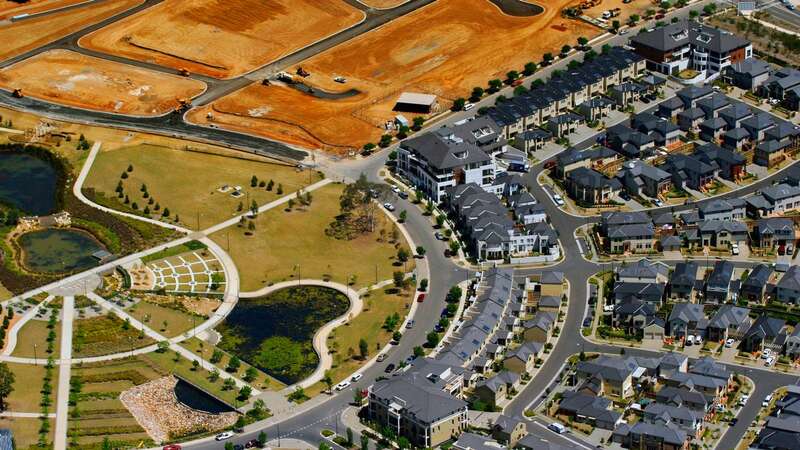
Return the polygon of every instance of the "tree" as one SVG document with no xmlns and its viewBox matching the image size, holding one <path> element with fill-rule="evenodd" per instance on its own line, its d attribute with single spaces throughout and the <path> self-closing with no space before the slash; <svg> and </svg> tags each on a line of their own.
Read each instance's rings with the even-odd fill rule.
<svg viewBox="0 0 800 450">
<path fill-rule="evenodd" d="M 420 346 L 415 346 L 413 349 L 413 356 L 419 358 L 424 356 L 424 349 Z"/>
<path fill-rule="evenodd" d="M 228 363 L 227 368 L 226 366 L 226 371 L 230 372 L 234 372 L 238 371 L 241 365 L 241 363 L 238 357 L 236 356 L 232 356 Z"/>
<path fill-rule="evenodd" d="M 446 219 L 445 216 L 440 214 L 436 218 L 436 223 L 437 227 L 441 228 L 444 224 Z"/>
<path fill-rule="evenodd" d="M 529 62 L 525 64 L 524 68 L 523 73 L 527 76 L 531 75 L 537 71 L 538 67 L 536 63 L 532 62 Z"/>
<path fill-rule="evenodd" d="M 362 433 L 360 437 L 361 446 L 361 450 L 369 450 L 369 439 L 366 435 Z"/>
<path fill-rule="evenodd" d="M 400 247 L 397 252 L 397 259 L 402 263 L 403 263 L 407 262 L 409 258 L 409 254 L 408 249 L 407 251 L 405 247 Z"/>
<path fill-rule="evenodd" d="M 621 24 L 619 20 L 613 20 L 612 23 L 612 29 L 616 32 L 621 26 Z"/>
<path fill-rule="evenodd" d="M 156 352 L 160 353 L 164 353 L 169 347 L 169 343 L 166 341 L 161 341 L 157 343 L 157 348 Z"/>
<path fill-rule="evenodd" d="M 689 13 L 690 18 L 697 18 L 699 16 L 699 12 L 696 10 L 691 10 Z"/>
<path fill-rule="evenodd" d="M 212 354 L 210 358 L 210 362 L 214 364 L 215 364 L 219 363 L 222 359 L 224 355 L 222 351 L 220 350 L 215 349 Z"/>
<path fill-rule="evenodd" d="M 193 371 L 197 371 L 200 365 L 199 362 L 200 361 L 194 360 L 192 362 L 192 369 Z"/>
<path fill-rule="evenodd" d="M 370 154 L 368 153 L 370 153 L 374 150 L 376 146 L 375 144 L 370 142 L 371 143 L 366 143 L 362 148 L 364 153 Z"/>
<path fill-rule="evenodd" d="M 112 447 L 109 439 L 106 435 L 103 440 L 101 446 L 102 450 L 112 450 Z"/>
<path fill-rule="evenodd" d="M 424 278 L 420 280 L 420 281 L 418 290 L 422 292 L 426 291 L 428 286 L 429 282 L 427 278 Z"/>
<path fill-rule="evenodd" d="M 567 55 L 565 54 L 569 53 L 572 48 L 570 45 L 566 44 L 564 45 L 563 45 L 561 49 L 561 54 L 563 55 Z"/>
<path fill-rule="evenodd" d="M 489 92 L 492 93 L 496 92 L 501 88 L 503 83 L 500 79 L 493 79 L 488 82 L 489 90 Z"/>
<path fill-rule="evenodd" d="M 397 444 L 400 449 L 406 449 L 411 447 L 409 440 L 405 437 L 404 436 L 400 436 L 397 440 Z"/>
<path fill-rule="evenodd" d="M 220 373 L 218 369 L 216 368 L 214 368 L 209 375 L 209 380 L 213 383 L 215 383 L 220 377 Z"/>
<path fill-rule="evenodd" d="M 274 186 L 274 182 L 271 178 L 266 185 L 266 190 L 271 192 Z"/>
<path fill-rule="evenodd" d="M 640 17 L 638 14 L 632 14 L 629 18 L 628 22 L 630 25 L 634 25 L 639 22 L 641 18 Z"/>
<path fill-rule="evenodd" d="M 552 54 L 553 53 L 546 52 L 548 53 L 544 53 L 542 57 L 545 64 L 548 64 L 552 62 L 554 58 Z"/>
<path fill-rule="evenodd" d="M 283 188 L 282 183 L 279 183 L 276 190 L 276 194 L 278 195 L 282 195 L 283 193 Z"/>
<path fill-rule="evenodd" d="M 381 136 L 381 137 L 378 145 L 382 148 L 386 148 L 390 145 L 393 138 L 391 134 L 385 134 Z"/>
<path fill-rule="evenodd" d="M 399 331 L 395 331 L 392 336 L 392 338 L 395 342 L 399 342 L 402 337 L 402 335 Z"/>
<path fill-rule="evenodd" d="M 426 338 L 427 342 L 426 342 L 429 348 L 434 348 L 439 342 L 439 334 L 434 331 L 432 331 L 427 334 Z"/>
<path fill-rule="evenodd" d="M 579 36 L 577 40 L 578 45 L 582 48 L 586 46 L 587 45 L 589 41 L 588 38 L 587 38 L 583 36 Z"/>
<path fill-rule="evenodd" d="M 460 244 L 455 240 L 451 240 L 449 246 L 449 247 L 451 254 L 456 255 L 458 252 L 460 248 Z"/>
<path fill-rule="evenodd" d="M 132 164 L 128 164 L 130 165 L 127 168 L 127 172 L 131 172 L 135 169 L 134 168 Z"/>
<path fill-rule="evenodd" d="M 509 82 L 512 82 L 518 78 L 519 78 L 520 74 L 516 70 L 512 70 L 508 72 L 507 71 L 506 77 Z"/>
<path fill-rule="evenodd" d="M 229 378 L 226 378 L 223 382 L 223 384 L 222 389 L 228 391 L 226 390 L 231 390 L 235 387 L 235 383 L 233 379 Z"/>
<path fill-rule="evenodd" d="M 332 391 L 333 382 L 332 375 L 330 370 L 326 370 L 324 373 L 323 380 L 322 380 L 327 387 L 327 391 Z"/>
<path fill-rule="evenodd" d="M 259 434 L 257 439 L 258 439 L 259 446 L 262 447 L 266 446 L 267 442 L 267 434 L 263 431 L 262 430 Z"/>
<path fill-rule="evenodd" d="M 347 445 L 348 447 L 352 447 L 354 442 L 353 439 L 353 432 L 351 428 L 347 426 L 346 433 Z"/>
<path fill-rule="evenodd" d="M 240 388 L 237 399 L 242 400 L 242 401 L 247 399 L 251 396 L 252 392 L 252 388 L 247 385 L 245 385 Z"/>
<path fill-rule="evenodd" d="M 5 411 L 5 399 L 14 391 L 15 375 L 9 368 L 5 361 L 0 364 L 0 411 Z"/>
<path fill-rule="evenodd" d="M 417 116 L 413 118 L 413 124 L 412 129 L 415 131 L 419 131 L 422 127 L 425 122 L 425 118 L 420 116 Z"/>
<path fill-rule="evenodd" d="M 363 338 L 362 337 L 359 341 L 359 347 L 360 355 L 362 360 L 366 360 L 369 353 L 368 345 L 367 341 Z"/>
<path fill-rule="evenodd" d="M 249 383 L 255 380 L 258 374 L 258 370 L 251 366 L 247 368 L 243 377 L 243 380 Z"/>
<path fill-rule="evenodd" d="M 451 109 L 454 111 L 459 111 L 463 109 L 466 103 L 466 99 L 462 98 L 458 98 L 454 100 L 453 105 Z"/>
<path fill-rule="evenodd" d="M 164 217 L 168 217 L 170 216 L 170 212 L 169 208 L 164 208 L 163 213 L 162 211 L 162 216 Z"/>
<path fill-rule="evenodd" d="M 417 255 L 421 257 L 422 257 L 425 255 L 426 251 L 426 249 L 422 246 L 417 246 L 416 251 Z"/>
<path fill-rule="evenodd" d="M 225 450 L 234 450 L 234 444 L 231 442 L 227 442 L 224 447 Z"/>
<path fill-rule="evenodd" d="M 254 174 L 251 178 L 251 187 L 256 187 L 258 184 L 258 178 Z"/>
<path fill-rule="evenodd" d="M 400 288 L 404 287 L 405 285 L 405 275 L 402 273 L 404 272 L 396 271 L 393 274 L 393 279 L 395 287 Z"/>
<path fill-rule="evenodd" d="M 406 210 L 402 210 L 399 215 L 399 220 L 402 224 L 403 223 L 405 222 L 407 218 L 407 214 Z"/>
<path fill-rule="evenodd" d="M 478 101 L 484 94 L 485 92 L 483 88 L 481 87 L 474 87 L 471 94 L 470 100 L 474 102 L 474 101 Z"/>
</svg>

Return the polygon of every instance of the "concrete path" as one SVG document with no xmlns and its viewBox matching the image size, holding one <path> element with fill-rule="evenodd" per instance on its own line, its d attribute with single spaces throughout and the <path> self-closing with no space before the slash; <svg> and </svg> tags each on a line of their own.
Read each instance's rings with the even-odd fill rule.
<svg viewBox="0 0 800 450">
<path fill-rule="evenodd" d="M 14 324 L 9 331 L 5 348 L 3 350 L 2 355 L 11 355 L 15 348 L 17 343 L 18 332 L 22 327 L 24 325 L 35 316 L 38 311 L 39 311 L 55 297 L 50 295 L 38 305 L 32 307 L 22 315 L 21 319 Z"/>
<path fill-rule="evenodd" d="M 4 412 L 0 412 L 0 417 L 23 418 L 32 418 L 37 419 L 43 416 L 38 412 L 18 412 L 6 411 Z M 57 414 L 52 413 L 48 414 L 48 418 L 55 418 Z"/>
<path fill-rule="evenodd" d="M 69 296 L 64 298 L 63 302 L 61 326 L 60 357 L 59 374 L 56 407 L 56 419 L 54 441 L 54 450 L 66 450 L 67 444 L 68 419 L 69 405 L 70 375 L 72 351 L 72 341 L 74 310 L 74 297 Z"/>
<path fill-rule="evenodd" d="M 96 141 L 93 145 L 81 170 L 73 186 L 73 194 L 82 202 L 92 207 L 108 213 L 122 216 L 146 222 L 158 226 L 185 233 L 191 233 L 191 230 L 177 225 L 170 224 L 157 220 L 133 214 L 123 212 L 102 206 L 93 202 L 84 196 L 82 192 L 82 187 L 87 177 L 102 144 L 100 141 Z"/>
<path fill-rule="evenodd" d="M 131 326 L 138 330 L 143 330 L 146 335 L 158 342 L 165 341 L 170 342 L 170 349 L 177 352 L 183 357 L 191 361 L 198 361 L 201 368 L 209 371 L 214 370 L 215 366 L 189 350 L 172 341 L 178 342 L 184 339 L 183 335 L 170 339 L 158 333 L 133 317 L 125 311 L 95 293 L 91 293 L 87 296 L 105 309 L 117 315 L 123 320 L 128 320 Z M 220 372 L 220 378 L 225 379 L 231 378 L 235 383 L 237 387 L 250 386 L 238 378 L 222 370 Z M 138 353 L 137 351 L 97 357 L 96 356 L 95 361 L 101 361 L 118 358 L 120 355 L 125 356 Z M 150 351 L 142 351 L 139 353 L 148 353 L 155 350 L 156 346 L 145 347 Z M 253 387 L 252 394 L 257 395 L 261 392 Z"/>
</svg>

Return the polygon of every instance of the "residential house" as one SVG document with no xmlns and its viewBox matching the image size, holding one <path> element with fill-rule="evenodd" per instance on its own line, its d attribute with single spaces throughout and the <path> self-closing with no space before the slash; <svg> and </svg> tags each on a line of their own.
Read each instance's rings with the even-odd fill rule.
<svg viewBox="0 0 800 450">
<path fill-rule="evenodd" d="M 531 373 L 535 366 L 535 362 L 543 350 L 543 344 L 539 342 L 526 342 L 521 346 L 509 351 L 506 355 L 504 361 L 504 367 L 509 370 L 518 374 Z"/>
<path fill-rule="evenodd" d="M 698 326 L 705 327 L 706 321 L 702 304 L 688 303 L 675 303 L 667 320 L 669 335 L 679 338 L 689 335 L 697 334 Z"/>
<path fill-rule="evenodd" d="M 713 270 L 706 281 L 705 292 L 705 301 L 719 304 L 723 303 L 727 300 L 734 267 L 730 261 L 724 260 L 719 260 L 715 262 Z"/>
<path fill-rule="evenodd" d="M 552 133 L 546 130 L 538 128 L 531 128 L 533 129 L 526 130 L 516 135 L 513 141 L 514 147 L 529 154 L 542 149 L 553 138 Z"/>
<path fill-rule="evenodd" d="M 750 135 L 752 140 L 756 142 L 760 142 L 764 140 L 766 136 L 766 131 L 775 126 L 775 123 L 771 114 L 764 112 L 759 112 L 754 115 L 742 121 L 740 125 L 747 130 Z"/>
<path fill-rule="evenodd" d="M 677 122 L 680 129 L 685 132 L 695 132 L 699 130 L 699 125 L 706 120 L 705 112 L 698 107 L 693 107 L 684 110 L 677 114 Z"/>
<path fill-rule="evenodd" d="M 761 314 L 752 324 L 742 337 L 739 350 L 749 352 L 756 352 L 763 351 L 766 347 L 779 353 L 788 335 L 786 331 L 786 325 L 785 320 Z"/>
<path fill-rule="evenodd" d="M 786 159 L 786 150 L 789 148 L 790 144 L 788 140 L 770 140 L 761 142 L 756 145 L 753 159 L 754 163 L 765 167 L 770 168 L 777 166 Z"/>
<path fill-rule="evenodd" d="M 706 330 L 707 337 L 708 341 L 717 342 L 723 342 L 729 338 L 738 339 L 750 328 L 749 309 L 728 304 L 723 304 L 715 313 L 709 321 Z"/>
<path fill-rule="evenodd" d="M 631 300 L 637 300 L 649 303 L 656 308 L 660 307 L 664 296 L 665 286 L 663 283 L 644 283 L 622 282 L 616 281 L 613 288 L 614 302 L 616 304 Z"/>
<path fill-rule="evenodd" d="M 521 420 L 510 417 L 506 415 L 501 415 L 495 419 L 492 425 L 492 436 L 496 441 L 509 447 L 515 446 L 521 439 L 527 435 L 527 428 L 525 423 Z"/>
<path fill-rule="evenodd" d="M 780 417 L 768 417 L 766 423 L 749 447 L 752 449 L 779 450 L 792 450 L 800 448 L 800 417 L 796 416 L 784 416 Z"/>
<path fill-rule="evenodd" d="M 670 174 L 658 168 L 652 166 L 640 160 L 635 160 L 624 163 L 622 169 L 617 173 L 616 177 L 628 193 L 635 196 L 645 195 L 650 197 L 657 198 L 668 192 L 672 189 L 672 183 Z"/>
<path fill-rule="evenodd" d="M 580 167 L 587 168 L 600 168 L 612 164 L 621 158 L 619 154 L 610 148 L 600 146 L 594 148 L 583 150 L 577 150 L 573 148 L 559 154 L 556 158 L 556 165 L 554 169 L 555 176 L 560 179 L 564 179 L 569 172 Z"/>
<path fill-rule="evenodd" d="M 702 414 L 693 410 L 655 402 L 647 403 L 647 405 L 642 412 L 642 421 L 649 424 L 660 425 L 674 424 L 688 434 L 696 438 L 702 430 L 704 425 L 704 418 Z"/>
<path fill-rule="evenodd" d="M 589 205 L 609 203 L 620 191 L 622 187 L 620 183 L 615 179 L 611 179 L 600 173 L 592 169 L 582 168 L 577 168 L 566 175 L 566 188 L 571 197 L 576 200 L 579 204 L 587 204 Z"/>
<path fill-rule="evenodd" d="M 712 117 L 714 118 L 707 119 L 700 123 L 699 128 L 699 138 L 707 142 L 714 143 L 721 143 L 723 137 L 727 130 L 727 124 L 723 118 L 719 117 Z"/>
<path fill-rule="evenodd" d="M 612 402 L 606 398 L 590 395 L 581 392 L 565 391 L 558 407 L 557 414 L 567 416 L 580 423 L 586 423 L 595 427 L 608 430 L 613 430 L 622 419 L 622 414 L 611 409 Z"/>
<path fill-rule="evenodd" d="M 598 121 L 608 116 L 614 105 L 614 103 L 606 97 L 598 96 L 596 97 L 592 97 L 580 104 L 577 109 L 580 114 L 582 114 L 587 122 Z"/>
<path fill-rule="evenodd" d="M 764 82 L 759 90 L 761 95 L 771 98 L 780 100 L 784 100 L 789 93 L 800 86 L 800 71 L 791 67 L 782 67 L 774 73 Z"/>
<path fill-rule="evenodd" d="M 591 381 L 599 385 L 600 390 L 599 394 L 611 395 L 622 398 L 627 398 L 633 395 L 633 376 L 634 372 L 643 372 L 635 361 L 607 356 L 601 356 L 592 360 L 581 361 L 577 364 L 575 374 L 578 385 Z"/>
<path fill-rule="evenodd" d="M 655 138 L 647 134 L 629 127 L 623 124 L 618 124 L 610 127 L 606 130 L 606 141 L 608 146 L 628 158 L 641 158 L 650 154 L 654 149 L 656 145 Z"/>
<path fill-rule="evenodd" d="M 800 266 L 792 265 L 783 275 L 776 285 L 776 299 L 782 303 L 800 304 Z"/>
<path fill-rule="evenodd" d="M 622 424 L 615 429 L 611 437 L 611 441 L 621 444 L 624 448 L 635 449 L 660 450 L 684 450 L 688 449 L 689 443 L 689 436 L 680 428 L 676 425 L 672 424 L 653 424 L 640 421 L 631 426 L 626 423 Z"/>
<path fill-rule="evenodd" d="M 524 331 L 523 335 L 525 342 L 530 342 L 547 343 L 552 335 L 553 330 L 556 318 L 555 314 L 548 312 L 538 312 L 533 318 L 523 323 Z"/>
<path fill-rule="evenodd" d="M 761 302 L 763 298 L 767 284 L 769 284 L 773 271 L 772 267 L 766 264 L 759 264 L 750 272 L 740 287 L 740 295 L 745 299 L 751 301 Z"/>
<path fill-rule="evenodd" d="M 712 183 L 719 170 L 718 166 L 705 163 L 698 158 L 690 155 L 678 154 L 670 154 L 667 158 L 665 162 L 660 168 L 671 174 L 673 183 L 677 187 L 682 189 L 687 187 L 696 190 L 703 191 L 708 185 Z"/>
<path fill-rule="evenodd" d="M 656 401 L 660 403 L 672 405 L 687 408 L 704 413 L 708 411 L 713 404 L 705 395 L 693 389 L 684 388 L 669 386 L 665 386 L 656 393 Z"/>
<path fill-rule="evenodd" d="M 755 218 L 768 217 L 775 215 L 780 215 L 786 212 L 800 207 L 800 186 L 793 186 L 783 183 L 761 189 L 761 193 L 746 198 L 748 216 Z"/>
<path fill-rule="evenodd" d="M 712 119 L 718 117 L 721 111 L 730 106 L 730 102 L 727 96 L 721 93 L 716 92 L 711 95 L 703 98 L 697 101 L 696 104 L 704 113 L 707 119 Z"/>
<path fill-rule="evenodd" d="M 456 441 L 452 443 L 452 448 L 458 450 L 496 450 L 499 446 L 497 442 L 490 437 L 470 432 L 465 432 L 460 435 Z"/>
<path fill-rule="evenodd" d="M 633 81 L 627 81 L 613 86 L 609 89 L 608 96 L 614 100 L 618 107 L 623 108 L 639 100 L 640 97 L 645 94 L 647 90 L 647 86 Z"/>
<path fill-rule="evenodd" d="M 519 388 L 520 382 L 520 376 L 513 372 L 503 370 L 494 376 L 479 382 L 473 392 L 473 396 L 483 402 L 493 407 L 501 403 L 506 397 Z"/>
<path fill-rule="evenodd" d="M 754 245 L 763 248 L 774 248 L 795 242 L 795 236 L 794 223 L 792 219 L 781 217 L 772 217 L 758 220 L 753 230 Z"/>
<path fill-rule="evenodd" d="M 753 116 L 751 108 L 744 103 L 736 102 L 730 106 L 722 110 L 717 115 L 722 118 L 726 121 L 729 130 L 741 127 L 743 121 Z"/>
<path fill-rule="evenodd" d="M 656 307 L 651 304 L 640 300 L 632 299 L 628 299 L 614 306 L 612 317 L 612 325 L 616 328 L 623 329 L 630 335 L 636 336 L 644 333 L 644 329 L 655 322 L 663 328 L 663 321 L 656 316 Z"/>
<path fill-rule="evenodd" d="M 722 146 L 727 149 L 736 151 L 737 150 L 742 151 L 746 145 L 750 143 L 751 139 L 750 134 L 743 128 L 733 128 L 725 132 L 722 137 Z"/>
<path fill-rule="evenodd" d="M 695 149 L 694 156 L 706 163 L 713 166 L 715 163 L 719 170 L 719 177 L 733 181 L 738 181 L 746 175 L 746 159 L 742 154 L 720 147 L 712 142 L 701 146 Z"/>
<path fill-rule="evenodd" d="M 651 261 L 645 258 L 632 263 L 624 263 L 616 269 L 616 280 L 622 282 L 640 282 L 663 283 L 667 281 L 669 273 L 669 266 L 661 262 L 655 261 Z"/>
<path fill-rule="evenodd" d="M 663 117 L 670 120 L 676 118 L 680 112 L 684 111 L 685 106 L 682 100 L 679 97 L 675 96 L 667 99 L 659 103 L 657 113 L 660 117 Z"/>
<path fill-rule="evenodd" d="M 691 300 L 694 295 L 694 291 L 697 281 L 698 264 L 694 262 L 687 261 L 677 263 L 670 279 L 669 288 L 669 297 L 675 299 Z"/>
<path fill-rule="evenodd" d="M 747 228 L 746 224 L 737 220 L 705 220 L 698 224 L 698 229 L 702 242 L 703 246 L 718 248 L 728 248 L 734 244 L 739 244 L 747 241 Z"/>
<path fill-rule="evenodd" d="M 732 221 L 745 219 L 746 215 L 746 202 L 740 198 L 733 198 L 729 199 L 712 199 L 711 201 L 701 204 L 698 208 L 701 220 L 706 221 L 718 220 L 725 221 Z"/>
<path fill-rule="evenodd" d="M 631 119 L 631 124 L 633 128 L 653 138 L 656 146 L 673 147 L 679 142 L 680 134 L 680 129 L 669 120 L 657 116 L 649 113 L 640 113 L 635 115 Z"/>
<path fill-rule="evenodd" d="M 783 353 L 789 357 L 793 359 L 797 359 L 800 355 L 800 326 L 795 326 L 793 331 L 787 338 L 784 346 Z"/>
<path fill-rule="evenodd" d="M 558 138 L 565 137 L 575 132 L 580 124 L 584 122 L 584 117 L 580 115 L 570 112 L 566 112 L 553 117 L 552 116 L 548 122 L 548 130 L 554 137 Z"/>
<path fill-rule="evenodd" d="M 618 254 L 626 252 L 639 253 L 648 253 L 653 251 L 655 232 L 651 217 L 644 213 L 615 213 L 601 213 L 601 232 L 605 238 L 605 244 L 609 252 Z"/>
<path fill-rule="evenodd" d="M 756 58 L 749 58 L 744 60 L 734 63 L 724 68 L 722 76 L 724 81 L 742 89 L 754 92 L 758 90 L 769 78 L 771 73 L 771 66 L 766 62 Z"/>
</svg>

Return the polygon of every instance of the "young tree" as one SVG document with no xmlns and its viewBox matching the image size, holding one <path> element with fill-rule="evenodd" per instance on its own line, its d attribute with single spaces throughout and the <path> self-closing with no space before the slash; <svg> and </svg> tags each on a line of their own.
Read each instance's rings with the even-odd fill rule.
<svg viewBox="0 0 800 450">
<path fill-rule="evenodd" d="M 366 340 L 362 337 L 359 341 L 359 348 L 361 359 L 362 360 L 366 360 L 369 354 L 368 344 Z"/>
<path fill-rule="evenodd" d="M 229 378 L 226 378 L 223 382 L 223 390 L 231 390 L 235 387 L 235 383 L 233 379 Z"/>
<path fill-rule="evenodd" d="M 420 116 L 417 116 L 413 118 L 413 124 L 412 129 L 415 131 L 419 131 L 422 127 L 425 122 L 425 118 Z"/>
<path fill-rule="evenodd" d="M 542 57 L 545 64 L 549 64 L 553 61 L 554 57 L 553 57 L 552 53 L 546 52 L 548 53 L 544 53 Z"/>
<path fill-rule="evenodd" d="M 405 247 L 400 247 L 397 252 L 397 258 L 399 262 L 403 263 L 407 262 L 409 258 L 409 254 L 408 249 L 407 251 Z"/>
<path fill-rule="evenodd" d="M 402 335 L 399 331 L 395 331 L 392 336 L 392 338 L 395 342 L 399 342 L 402 337 Z"/>
<path fill-rule="evenodd" d="M 361 449 L 362 450 L 369 450 L 369 439 L 366 435 L 362 433 L 360 437 Z"/>
<path fill-rule="evenodd" d="M 403 223 L 405 222 L 407 218 L 407 214 L 406 210 L 401 210 L 399 216 L 399 220 L 402 224 Z"/>
<path fill-rule="evenodd" d="M 474 101 L 478 101 L 484 94 L 485 92 L 483 88 L 481 87 L 474 87 L 471 94 L 470 100 L 474 102 Z"/>
<path fill-rule="evenodd" d="M 434 331 L 432 331 L 427 334 L 426 338 L 427 342 L 426 342 L 429 348 L 434 348 L 439 342 L 439 334 Z"/>
<path fill-rule="evenodd" d="M 243 400 L 249 399 L 252 393 L 252 389 L 249 385 L 245 385 L 240 388 L 237 399 L 244 401 Z"/>
<path fill-rule="evenodd" d="M 452 255 L 456 256 L 460 248 L 460 244 L 455 240 L 451 240 L 449 246 L 450 251 Z"/>
<path fill-rule="evenodd" d="M 257 179 L 256 175 L 253 175 L 251 179 L 251 187 L 256 187 L 258 184 L 258 177 Z"/>
<path fill-rule="evenodd" d="M 525 64 L 524 68 L 523 73 L 527 76 L 531 75 L 537 71 L 538 67 L 539 66 L 535 63 L 533 62 L 529 62 Z"/>
<path fill-rule="evenodd" d="M 257 439 L 258 439 L 259 446 L 262 447 L 266 446 L 267 442 L 267 434 L 263 431 L 262 430 L 259 434 Z"/>
<path fill-rule="evenodd" d="M 587 45 L 589 41 L 588 38 L 587 38 L 583 36 L 579 36 L 577 40 L 578 45 L 582 48 L 586 46 Z"/>
<path fill-rule="evenodd" d="M 415 346 L 413 349 L 413 355 L 418 358 L 423 357 L 424 355 L 424 349 L 420 346 Z"/>
<path fill-rule="evenodd" d="M 417 246 L 416 251 L 417 255 L 421 257 L 422 257 L 425 255 L 426 251 L 426 249 L 422 246 Z"/>
<path fill-rule="evenodd" d="M 258 374 L 258 370 L 251 366 L 247 368 L 243 377 L 243 380 L 249 383 L 250 383 L 255 380 Z"/>
<path fill-rule="evenodd" d="M 353 439 L 353 432 L 351 428 L 349 426 L 346 430 L 346 434 L 347 444 L 348 447 L 352 447 L 354 442 Z"/>
<path fill-rule="evenodd" d="M 241 363 L 238 357 L 236 356 L 232 356 L 228 363 L 227 368 L 226 366 L 226 371 L 230 372 L 234 372 L 238 371 L 241 365 Z"/>
<path fill-rule="evenodd" d="M 219 363 L 222 359 L 224 355 L 222 351 L 217 349 L 215 349 L 212 354 L 209 360 L 210 360 L 211 363 L 215 364 Z"/>
<path fill-rule="evenodd" d="M 271 178 L 266 185 L 266 190 L 271 192 L 274 186 L 274 182 Z"/>
<path fill-rule="evenodd" d="M 395 287 L 400 288 L 404 287 L 405 285 L 405 275 L 401 272 L 396 270 L 393 274 L 393 279 Z"/>
<path fill-rule="evenodd" d="M 192 371 L 197 371 L 200 365 L 198 360 L 193 360 L 192 363 Z"/>
<path fill-rule="evenodd" d="M 215 383 L 220 377 L 220 373 L 218 369 L 216 368 L 214 368 L 209 375 L 209 380 L 213 383 Z"/>
<path fill-rule="evenodd" d="M 572 48 L 570 45 L 566 44 L 564 45 L 563 45 L 561 49 L 561 54 L 563 55 L 567 55 L 565 54 L 569 53 Z"/>
<path fill-rule="evenodd" d="M 493 79 L 488 82 L 489 90 L 489 92 L 493 93 L 499 91 L 502 86 L 502 81 L 499 79 Z"/>
<path fill-rule="evenodd" d="M 459 111 L 463 109 L 466 103 L 466 99 L 462 98 L 458 98 L 454 100 L 451 110 L 455 111 Z"/>
<path fill-rule="evenodd" d="M 508 72 L 507 71 L 506 77 L 509 82 L 512 82 L 518 78 L 519 78 L 520 74 L 516 70 L 512 70 Z"/>
<path fill-rule="evenodd" d="M 333 381 L 332 375 L 330 370 L 326 370 L 324 373 L 323 380 L 322 380 L 327 387 L 328 392 L 332 391 Z"/>
</svg>

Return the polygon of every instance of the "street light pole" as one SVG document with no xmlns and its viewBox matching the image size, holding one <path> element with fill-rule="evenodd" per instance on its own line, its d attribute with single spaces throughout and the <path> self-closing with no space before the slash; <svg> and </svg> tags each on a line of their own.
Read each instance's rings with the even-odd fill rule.
<svg viewBox="0 0 800 450">
<path fill-rule="evenodd" d="M 34 356 L 35 365 L 38 365 L 38 361 L 37 350 L 37 344 L 33 344 Z"/>
</svg>

